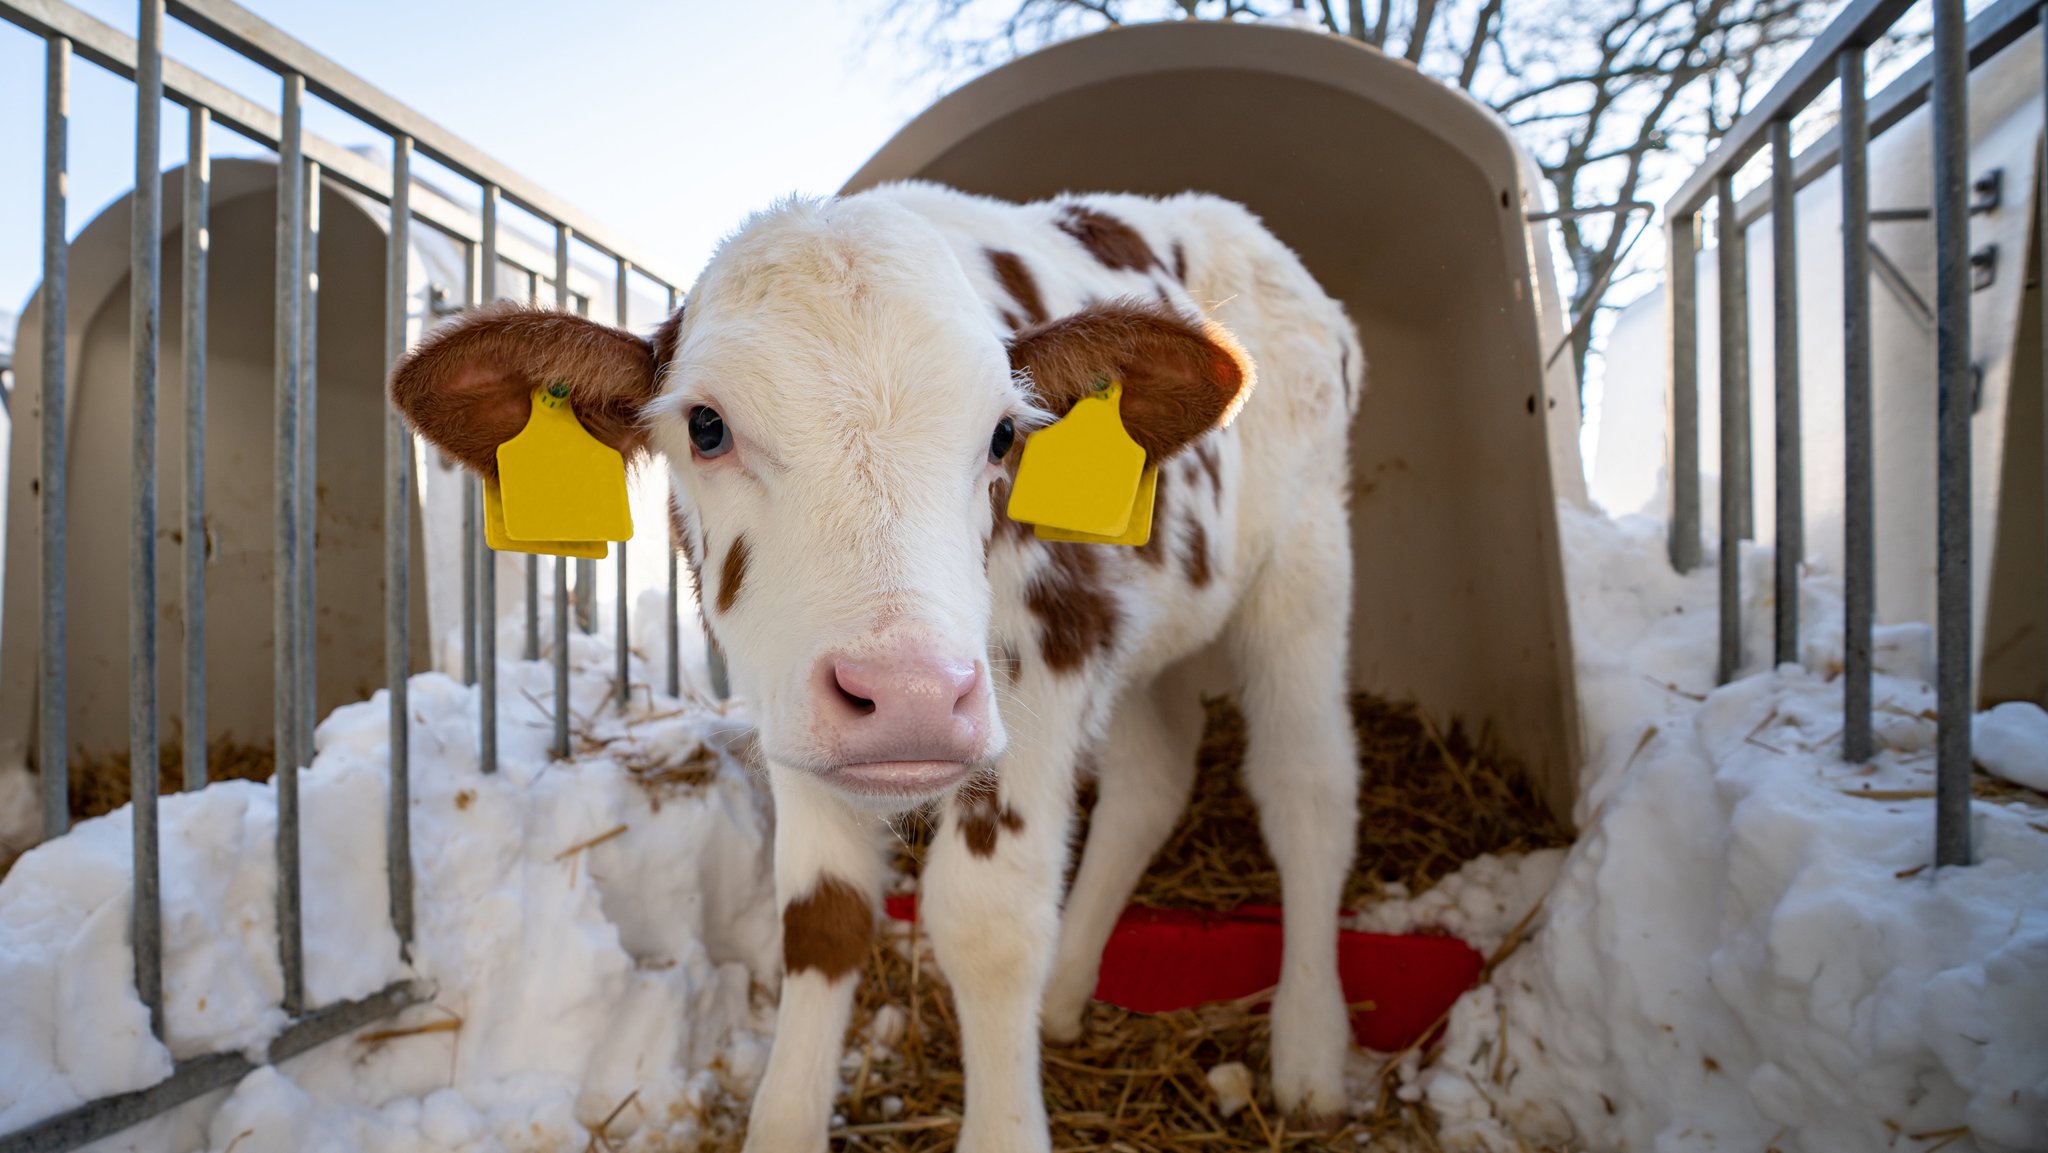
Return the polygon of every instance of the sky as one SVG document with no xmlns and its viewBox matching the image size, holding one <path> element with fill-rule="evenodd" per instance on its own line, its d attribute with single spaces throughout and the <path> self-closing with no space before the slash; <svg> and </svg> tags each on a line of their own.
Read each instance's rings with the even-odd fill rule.
<svg viewBox="0 0 2048 1153">
<path fill-rule="evenodd" d="M 701 0 L 582 0 L 573 5 L 536 0 L 242 0 L 254 12 L 571 204 L 639 250 L 638 262 L 687 287 L 718 240 L 752 212 L 789 193 L 830 194 L 937 92 L 890 42 L 873 43 L 866 26 L 872 4 L 796 0 L 771 4 Z M 40 277 L 43 45 L 39 38 L 0 22 L 0 216 L 0 311 L 17 313 Z M 73 236 L 133 184 L 134 86 L 82 60 L 74 59 L 69 230 Z M 274 109 L 278 99 L 276 78 L 172 20 L 165 29 L 166 54 Z M 308 100 L 307 128 L 338 143 L 386 146 L 379 135 L 336 110 Z M 133 34 L 137 5 L 116 0 L 72 0 L 98 19 Z M 165 167 L 184 162 L 185 111 L 167 103 L 163 125 Z M 256 145 L 217 130 L 213 155 L 257 154 Z M 440 173 L 437 185 L 473 197 L 473 187 Z"/>
</svg>

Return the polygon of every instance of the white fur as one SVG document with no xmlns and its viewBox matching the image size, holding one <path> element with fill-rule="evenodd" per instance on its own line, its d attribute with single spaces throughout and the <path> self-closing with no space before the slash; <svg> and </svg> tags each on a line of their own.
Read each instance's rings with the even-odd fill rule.
<svg viewBox="0 0 2048 1153">
<path fill-rule="evenodd" d="M 1338 1110 L 1346 1019 L 1335 969 L 1337 904 L 1351 860 L 1357 765 L 1345 700 L 1350 589 L 1346 438 L 1364 372 L 1353 327 L 1292 254 L 1243 208 L 1208 196 L 1078 198 L 1139 230 L 1163 267 L 1112 272 L 1057 226 L 1070 199 L 1016 206 L 928 185 L 905 183 L 834 201 L 787 203 L 754 218 L 722 247 L 690 295 L 677 354 L 649 418 L 682 493 L 712 628 L 729 655 L 735 690 L 754 703 L 778 803 L 776 886 L 784 906 L 829 873 L 872 895 L 880 891 L 879 814 L 873 801 L 841 797 L 815 779 L 809 680 L 822 654 L 914 641 L 974 658 L 1011 648 L 1023 666 L 1013 685 L 995 672 L 999 713 L 987 750 L 1001 801 L 1023 822 L 984 857 L 970 851 L 946 797 L 922 884 L 923 917 L 957 1001 L 970 1091 L 959 1148 L 972 1153 L 1049 1148 L 1039 1076 L 1038 1023 L 1055 1039 L 1077 1035 L 1105 940 L 1132 887 L 1184 808 L 1202 714 L 1176 665 L 1221 638 L 1235 663 L 1250 736 L 1245 776 L 1283 876 L 1287 916 L 1285 972 L 1274 1005 L 1274 1091 L 1283 1109 Z M 1049 668 L 1026 592 L 1049 560 L 1038 542 L 992 531 L 986 442 L 1005 413 L 1029 421 L 1032 402 L 1009 371 L 1003 313 L 1022 314 L 993 274 L 986 250 L 1014 252 L 1030 270 L 1052 316 L 1115 297 L 1160 295 L 1229 329 L 1256 361 L 1259 385 L 1234 424 L 1207 437 L 1221 481 L 1215 484 L 1191 450 L 1164 465 L 1163 564 L 1100 545 L 1102 585 L 1121 618 L 1111 649 L 1072 673 Z M 829 982 L 814 970 L 785 981 L 781 1022 L 747 1146 L 756 1151 L 822 1150 L 854 975 Z M 1101 800 L 1061 931 L 1058 886 L 1069 852 L 1076 763 L 1092 750 L 1100 761 Z M 697 404 L 715 405 L 737 437 L 731 457 L 693 460 L 683 419 Z M 742 532 L 749 544 L 748 577 L 731 611 L 714 609 L 722 557 Z M 1196 588 L 1189 558 L 1197 532 L 1207 541 L 1208 581 Z M 1189 269 L 1185 287 L 1169 271 L 1178 245 Z"/>
</svg>

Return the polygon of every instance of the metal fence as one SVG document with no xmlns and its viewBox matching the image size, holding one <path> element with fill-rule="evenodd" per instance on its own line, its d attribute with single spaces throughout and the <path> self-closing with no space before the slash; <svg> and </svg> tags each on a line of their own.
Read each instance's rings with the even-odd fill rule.
<svg viewBox="0 0 2048 1153">
<path fill-rule="evenodd" d="M 1697 272 L 1702 210 L 1712 204 L 1717 220 L 1720 355 L 1719 678 L 1725 682 L 1743 665 L 1739 545 L 1752 531 L 1749 347 L 1745 228 L 1768 211 L 1771 216 L 1776 515 L 1774 663 L 1798 660 L 1798 565 L 1804 554 L 1795 196 L 1798 189 L 1839 165 L 1843 227 L 1845 638 L 1843 758 L 1858 762 L 1872 757 L 1872 636 L 1875 596 L 1870 222 L 1868 158 L 1870 140 L 1931 100 L 1936 248 L 1937 526 L 1937 713 L 1936 864 L 1969 864 L 1972 690 L 1970 260 L 1967 74 L 2044 20 L 2040 0 L 2002 0 L 1966 23 L 1964 0 L 1933 0 L 1933 51 L 1873 100 L 1866 96 L 1865 55 L 1912 6 L 1912 0 L 1855 0 L 1822 34 L 1667 203 L 1671 509 L 1669 553 L 1673 566 L 1684 572 L 1702 563 Z M 1792 150 L 1792 120 L 1833 83 L 1839 85 L 1839 126 L 1796 157 Z M 1768 196 L 1745 208 L 1734 190 L 1737 171 L 1766 146 L 1771 151 Z"/>
<path fill-rule="evenodd" d="M 216 122 L 276 152 L 279 165 L 276 227 L 273 625 L 279 953 L 288 1026 L 267 1047 L 275 1063 L 423 999 L 431 991 L 403 981 L 359 1000 L 315 1007 L 307 1003 L 302 952 L 297 767 L 311 760 L 314 728 L 315 484 L 318 204 L 323 181 L 389 206 L 384 356 L 388 365 L 408 347 L 411 228 L 416 222 L 451 237 L 471 255 L 463 304 L 499 299 L 501 265 L 526 273 L 531 298 L 544 272 L 554 278 L 556 307 L 568 308 L 572 238 L 615 265 L 621 326 L 635 270 L 675 307 L 678 289 L 630 259 L 623 244 L 541 189 L 229 0 L 140 0 L 137 38 L 129 37 L 60 0 L 0 0 L 0 18 L 46 41 L 41 382 L 38 474 L 41 610 L 36 761 L 41 775 L 45 836 L 68 829 L 66 615 L 67 150 L 70 73 L 75 55 L 136 84 L 130 341 L 133 362 L 129 695 L 134 881 L 132 936 L 136 985 L 157 1036 L 164 1036 L 158 844 L 157 419 L 162 236 L 160 138 L 165 98 L 188 109 L 182 238 L 185 457 L 179 524 L 186 542 L 203 541 L 209 131 Z M 387 406 L 384 430 L 385 645 L 391 739 L 387 851 L 391 925 L 409 954 L 414 925 L 408 815 L 411 532 L 416 507 L 413 437 Z M 101 1138 L 245 1076 L 256 1066 L 241 1053 L 217 1053 L 181 1060 L 168 1079 L 139 1091 L 103 1098 L 0 1138 L 0 1153 L 68 1149 Z M 496 570 L 482 541 L 476 483 L 465 483 L 462 668 L 466 682 L 481 682 L 481 763 L 487 773 L 497 768 Z M 205 549 L 187 546 L 183 571 L 183 788 L 206 784 Z M 276 113 L 163 56 L 162 36 L 167 15 L 277 75 L 281 91 Z M 305 131 L 301 112 L 310 93 L 391 139 L 390 168 Z M 568 757 L 569 566 L 555 559 L 553 754 Z M 553 227 L 553 269 L 526 268 L 500 251 L 499 212 L 508 200 Z M 482 224 L 433 202 L 411 203 L 415 153 L 478 185 Z M 617 703 L 623 708 L 629 693 L 626 549 L 617 549 Z M 670 552 L 665 689 L 678 693 L 678 577 Z M 539 656 L 537 561 L 529 558 L 526 657 Z M 584 630 L 594 627 L 595 561 L 578 581 Z"/>
</svg>

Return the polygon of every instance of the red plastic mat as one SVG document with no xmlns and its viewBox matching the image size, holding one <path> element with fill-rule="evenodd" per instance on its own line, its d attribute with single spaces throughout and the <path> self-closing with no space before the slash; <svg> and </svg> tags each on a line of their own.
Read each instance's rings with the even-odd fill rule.
<svg viewBox="0 0 2048 1153">
<path fill-rule="evenodd" d="M 1096 998 L 1135 1012 L 1158 1013 L 1251 996 L 1278 983 L 1283 945 L 1279 908 L 1245 905 L 1228 913 L 1127 908 L 1105 949 Z M 1398 936 L 1342 931 L 1339 936 L 1339 970 L 1348 1004 L 1372 1003 L 1351 1013 L 1352 1031 L 1360 1045 L 1383 1052 L 1400 1050 L 1420 1038 L 1477 979 L 1484 959 L 1460 939 L 1438 936 Z M 887 900 L 887 915 L 902 922 L 914 918 L 914 898 L 894 895 Z"/>
</svg>

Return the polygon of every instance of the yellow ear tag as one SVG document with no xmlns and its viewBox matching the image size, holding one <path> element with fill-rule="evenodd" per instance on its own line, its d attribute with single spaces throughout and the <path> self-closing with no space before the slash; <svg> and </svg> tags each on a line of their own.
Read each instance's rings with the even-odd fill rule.
<svg viewBox="0 0 2048 1153">
<path fill-rule="evenodd" d="M 603 560 L 609 551 L 606 541 L 515 541 L 506 534 L 503 502 L 498 482 L 486 480 L 484 484 L 485 532 L 487 546 L 496 551 L 528 553 Z"/>
<path fill-rule="evenodd" d="M 1122 538 L 1131 526 L 1145 464 L 1145 452 L 1126 432 L 1120 418 L 1121 384 L 1102 381 L 1098 392 L 1077 402 L 1063 419 L 1032 434 L 1026 442 L 1007 510 L 1013 520 L 1091 537 Z"/>
<path fill-rule="evenodd" d="M 575 417 L 565 382 L 554 382 L 533 392 L 530 420 L 521 432 L 498 447 L 499 482 L 494 487 L 499 497 L 496 518 L 487 507 L 487 537 L 494 522 L 500 525 L 509 551 L 546 552 L 561 555 L 605 555 L 604 541 L 631 539 L 632 529 L 623 456 L 589 434 Z"/>
<path fill-rule="evenodd" d="M 1157 466 L 1145 468 L 1126 532 L 1116 536 L 1099 536 L 1053 528 L 1043 525 L 1034 526 L 1034 533 L 1039 540 L 1075 543 L 1100 543 L 1141 547 L 1147 544 L 1150 538 L 1158 474 Z"/>
</svg>

